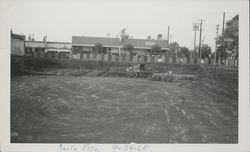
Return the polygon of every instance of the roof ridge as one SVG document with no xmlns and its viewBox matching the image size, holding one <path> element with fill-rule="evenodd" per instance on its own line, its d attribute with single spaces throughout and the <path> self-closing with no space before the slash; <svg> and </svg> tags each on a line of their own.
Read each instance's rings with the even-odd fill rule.
<svg viewBox="0 0 250 152">
<path fill-rule="evenodd" d="M 74 37 L 87 38 L 100 38 L 113 39 L 118 39 L 120 38 L 112 37 L 102 37 L 88 36 L 72 36 L 72 39 Z"/>
<path fill-rule="evenodd" d="M 112 39 L 118 39 L 120 38 L 112 37 L 104 37 L 90 36 L 71 36 L 74 37 L 78 37 L 82 38 L 80 37 L 85 38 L 99 38 Z M 128 38 L 128 40 L 145 40 L 158 41 L 168 41 L 165 39 L 160 40 L 154 39 L 149 39 L 135 38 L 130 39 L 132 38 Z"/>
</svg>

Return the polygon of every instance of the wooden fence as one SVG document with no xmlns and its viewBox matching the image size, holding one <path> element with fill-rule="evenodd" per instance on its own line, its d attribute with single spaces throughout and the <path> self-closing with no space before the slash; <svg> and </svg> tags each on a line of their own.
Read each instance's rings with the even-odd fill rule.
<svg viewBox="0 0 250 152">
<path fill-rule="evenodd" d="M 92 53 L 86 54 L 71 54 L 63 52 L 62 53 L 54 52 L 46 52 L 48 53 L 44 53 L 41 55 L 37 53 L 31 56 L 37 57 L 54 58 L 63 59 L 61 58 L 79 59 L 77 60 L 95 61 L 117 61 L 121 62 L 138 63 L 158 63 L 177 64 L 195 64 L 202 63 L 208 65 L 212 65 L 215 63 L 213 58 L 210 61 L 207 59 L 202 60 L 202 61 L 198 58 L 187 57 L 183 58 L 173 57 L 165 55 L 121 55 L 101 54 L 96 54 Z M 223 65 L 228 66 L 238 66 L 238 60 L 232 60 L 228 59 L 223 61 Z M 220 63 L 220 61 L 217 62 Z"/>
</svg>

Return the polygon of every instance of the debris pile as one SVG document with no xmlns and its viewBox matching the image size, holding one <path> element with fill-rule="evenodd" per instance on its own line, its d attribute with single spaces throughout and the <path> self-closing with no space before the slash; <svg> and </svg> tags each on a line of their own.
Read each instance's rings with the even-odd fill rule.
<svg viewBox="0 0 250 152">
<path fill-rule="evenodd" d="M 139 65 L 132 66 L 127 68 L 126 70 L 127 74 L 129 77 L 138 78 L 149 78 L 150 80 L 157 81 L 169 82 L 173 82 L 174 78 L 173 72 L 172 71 L 164 72 L 159 72 L 152 70 L 154 69 L 149 68 L 145 68 L 145 64 L 137 64 Z"/>
<path fill-rule="evenodd" d="M 169 72 L 159 73 L 153 73 L 151 76 L 151 80 L 156 81 L 172 82 L 173 82 L 174 78 L 174 76 L 172 71 L 167 71 Z"/>
<path fill-rule="evenodd" d="M 139 65 L 132 66 L 127 68 L 126 71 L 129 77 L 137 77 L 146 78 L 150 77 L 151 73 L 152 73 L 151 70 L 152 69 L 147 69 L 145 68 L 145 64 L 137 64 Z"/>
</svg>

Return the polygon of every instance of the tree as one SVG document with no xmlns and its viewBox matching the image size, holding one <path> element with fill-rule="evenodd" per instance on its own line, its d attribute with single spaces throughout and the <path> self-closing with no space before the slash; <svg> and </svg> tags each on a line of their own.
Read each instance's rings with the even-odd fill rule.
<svg viewBox="0 0 250 152">
<path fill-rule="evenodd" d="M 134 46 L 131 44 L 125 44 L 124 43 L 123 48 L 125 51 L 133 52 L 134 50 Z"/>
<path fill-rule="evenodd" d="M 100 43 L 97 43 L 97 45 L 96 43 L 94 47 L 95 53 L 104 53 L 103 45 Z"/>
<path fill-rule="evenodd" d="M 151 48 L 152 54 L 157 54 L 161 53 L 161 46 L 158 44 L 154 44 L 154 46 L 153 44 Z"/>
<path fill-rule="evenodd" d="M 219 36 L 217 43 L 218 44 L 217 51 L 217 57 L 220 57 L 221 61 L 223 59 L 233 58 L 234 59 L 238 59 L 238 46 L 239 28 L 239 23 L 238 25 L 239 19 L 239 15 L 236 15 L 236 16 L 226 22 L 226 27 L 224 31 L 223 35 Z M 222 48 L 222 43 L 224 39 L 223 47 L 223 51 Z M 217 59 L 218 61 L 218 58 Z"/>
<path fill-rule="evenodd" d="M 227 21 L 226 28 L 224 34 L 224 39 L 225 45 L 224 43 L 225 49 L 225 57 L 226 59 L 230 57 L 238 59 L 238 40 L 239 26 L 238 28 L 239 15 L 234 16 L 231 20 Z"/>
<path fill-rule="evenodd" d="M 201 49 L 201 54 L 202 52 L 201 57 L 204 58 L 209 58 L 211 53 L 211 47 L 206 44 L 204 44 Z"/>
<path fill-rule="evenodd" d="M 212 52 L 211 54 L 211 58 L 215 58 L 215 52 Z"/>
<path fill-rule="evenodd" d="M 189 49 L 186 47 L 181 47 L 178 52 L 178 57 L 185 58 L 183 57 L 188 57 L 190 53 L 189 54 Z"/>
<path fill-rule="evenodd" d="M 176 53 L 179 47 L 179 44 L 177 42 L 173 42 L 169 44 L 169 51 L 167 53 L 168 56 L 175 57 L 176 55 Z"/>
<path fill-rule="evenodd" d="M 129 37 L 129 36 L 126 32 L 126 28 L 123 28 L 120 32 L 121 43 L 125 43 L 126 41 Z"/>
<path fill-rule="evenodd" d="M 201 58 L 204 58 L 202 59 L 207 58 L 208 58 L 210 64 L 211 62 L 211 51 L 212 51 L 210 46 L 206 44 L 204 44 L 201 49 Z"/>
<path fill-rule="evenodd" d="M 225 54 L 222 53 L 222 43 L 223 39 L 222 41 L 223 37 L 221 36 L 219 37 L 218 38 L 218 39 L 216 43 L 217 44 L 216 53 L 216 64 L 220 58 L 221 61 L 224 57 L 225 59 Z"/>
</svg>

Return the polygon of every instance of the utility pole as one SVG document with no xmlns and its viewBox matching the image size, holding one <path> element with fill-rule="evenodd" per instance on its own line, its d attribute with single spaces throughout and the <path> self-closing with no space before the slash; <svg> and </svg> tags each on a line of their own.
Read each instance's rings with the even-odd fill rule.
<svg viewBox="0 0 250 152">
<path fill-rule="evenodd" d="M 45 52 L 47 52 L 47 36 L 48 35 L 44 36 L 44 40 L 45 48 Z"/>
<path fill-rule="evenodd" d="M 194 23 L 193 25 L 194 37 L 194 50 L 193 54 L 196 54 L 196 33 L 199 29 L 199 27 L 198 23 Z M 193 55 L 193 57 L 194 57 L 194 56 Z"/>
<path fill-rule="evenodd" d="M 223 12 L 223 18 L 222 31 L 222 47 L 221 60 L 221 65 L 223 63 L 224 55 L 224 31 L 225 17 L 225 12 Z"/>
<path fill-rule="evenodd" d="M 169 33 L 170 35 L 170 26 L 168 26 L 168 33 L 167 37 L 168 41 L 168 44 L 170 44 Z"/>
<path fill-rule="evenodd" d="M 202 30 L 202 22 L 206 20 L 201 19 L 199 20 L 200 22 L 200 33 L 199 46 L 199 57 L 201 60 L 201 44 Z"/>
<path fill-rule="evenodd" d="M 175 42 L 176 44 L 176 61 L 178 57 L 178 47 L 177 42 Z"/>
<path fill-rule="evenodd" d="M 171 43 L 172 35 L 170 33 L 169 45 Z"/>
<path fill-rule="evenodd" d="M 34 33 L 30 34 L 32 35 L 32 41 L 34 41 L 34 38 L 35 34 Z"/>
<path fill-rule="evenodd" d="M 214 64 L 218 63 L 216 62 L 217 56 L 217 46 L 218 36 L 219 24 L 217 24 L 216 27 L 216 32 L 215 45 L 215 59 Z"/>
</svg>

